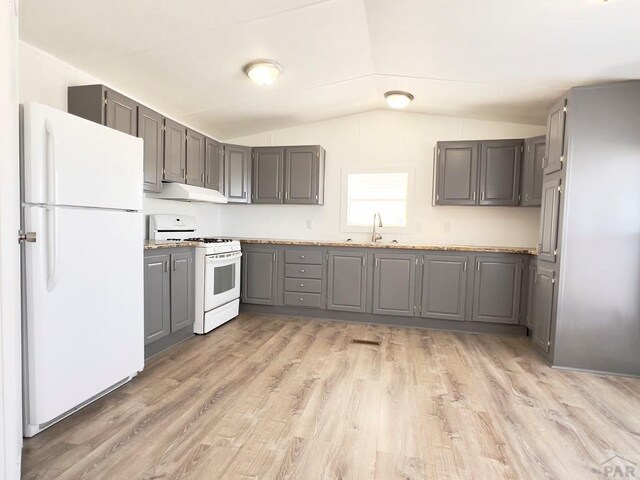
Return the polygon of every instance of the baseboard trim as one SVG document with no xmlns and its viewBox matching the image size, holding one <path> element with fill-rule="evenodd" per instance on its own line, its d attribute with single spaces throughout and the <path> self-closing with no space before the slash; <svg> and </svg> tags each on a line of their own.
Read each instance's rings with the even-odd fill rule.
<svg viewBox="0 0 640 480">
<path fill-rule="evenodd" d="M 359 323 L 364 323 L 404 327 L 420 328 L 451 331 L 467 333 L 518 336 L 526 337 L 527 333 L 526 325 L 495 324 L 491 323 L 463 321 L 457 321 L 411 317 L 376 315 L 365 313 L 342 312 L 329 310 L 247 304 L 241 303 L 240 308 L 240 313 L 250 313 L 315 318 L 320 318 L 326 320 Z"/>
</svg>

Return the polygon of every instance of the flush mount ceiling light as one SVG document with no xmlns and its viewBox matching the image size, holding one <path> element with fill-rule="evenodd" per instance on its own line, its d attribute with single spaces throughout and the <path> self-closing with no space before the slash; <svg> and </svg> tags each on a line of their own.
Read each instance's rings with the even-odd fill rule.
<svg viewBox="0 0 640 480">
<path fill-rule="evenodd" d="M 265 86 L 272 84 L 278 77 L 281 71 L 281 66 L 277 63 L 271 60 L 258 60 L 248 64 L 244 67 L 244 71 L 251 80 L 258 85 Z"/>
<path fill-rule="evenodd" d="M 387 104 L 393 109 L 399 110 L 405 108 L 414 99 L 413 95 L 407 92 L 401 91 L 389 91 L 384 94 Z"/>
</svg>

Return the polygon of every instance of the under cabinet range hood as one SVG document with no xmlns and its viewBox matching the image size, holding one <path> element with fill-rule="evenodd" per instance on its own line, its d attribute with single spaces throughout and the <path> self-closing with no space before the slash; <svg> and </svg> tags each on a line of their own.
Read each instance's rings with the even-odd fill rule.
<svg viewBox="0 0 640 480">
<path fill-rule="evenodd" d="M 216 190 L 190 185 L 175 183 L 163 183 L 161 193 L 148 193 L 149 198 L 156 198 L 179 201 L 223 204 L 227 203 L 227 199 L 223 194 Z"/>
</svg>

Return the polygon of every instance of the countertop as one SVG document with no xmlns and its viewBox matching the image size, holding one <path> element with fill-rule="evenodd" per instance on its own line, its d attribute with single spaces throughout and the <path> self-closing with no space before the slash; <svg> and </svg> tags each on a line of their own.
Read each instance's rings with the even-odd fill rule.
<svg viewBox="0 0 640 480">
<path fill-rule="evenodd" d="M 191 247 L 195 247 L 199 245 L 199 242 L 181 241 L 164 241 L 148 240 L 144 240 L 144 249 L 146 250 L 157 249 L 170 248 Z"/>
</svg>

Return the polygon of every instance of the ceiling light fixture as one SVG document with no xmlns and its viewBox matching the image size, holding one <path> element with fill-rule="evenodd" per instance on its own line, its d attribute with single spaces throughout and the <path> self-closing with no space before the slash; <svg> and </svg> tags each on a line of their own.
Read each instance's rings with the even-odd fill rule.
<svg viewBox="0 0 640 480">
<path fill-rule="evenodd" d="M 279 64 L 271 60 L 259 60 L 249 63 L 244 67 L 244 71 L 249 78 L 255 83 L 262 86 L 266 86 L 272 84 L 278 77 L 282 69 Z"/>
<path fill-rule="evenodd" d="M 399 110 L 404 108 L 410 104 L 414 99 L 413 95 L 407 92 L 401 91 L 389 91 L 384 94 L 387 104 L 393 109 Z"/>
</svg>

